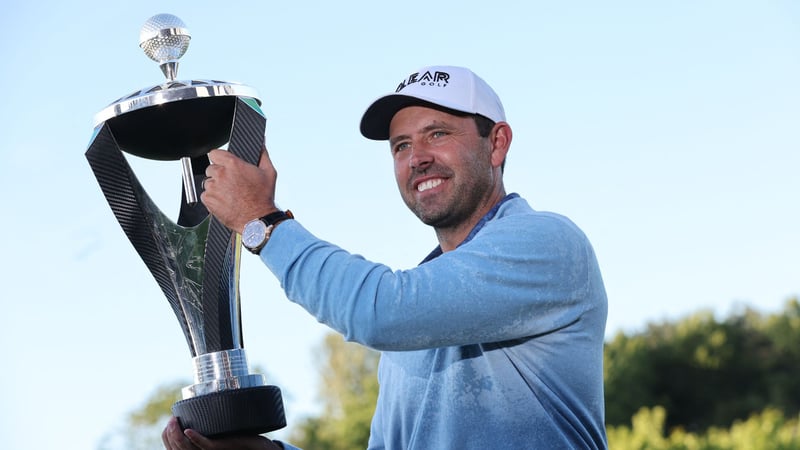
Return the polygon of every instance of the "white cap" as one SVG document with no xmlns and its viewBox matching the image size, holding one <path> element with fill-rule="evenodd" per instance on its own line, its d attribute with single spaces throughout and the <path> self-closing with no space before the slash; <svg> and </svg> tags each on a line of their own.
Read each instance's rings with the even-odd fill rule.
<svg viewBox="0 0 800 450">
<path fill-rule="evenodd" d="M 370 140 L 389 140 L 389 126 L 392 119 L 399 110 L 409 106 L 438 106 L 469 114 L 478 114 L 497 122 L 506 121 L 504 109 L 498 96 L 485 81 L 466 68 L 450 66 L 428 66 L 414 72 L 401 82 L 394 93 L 382 96 L 373 102 L 363 114 L 360 125 L 361 134 Z"/>
</svg>

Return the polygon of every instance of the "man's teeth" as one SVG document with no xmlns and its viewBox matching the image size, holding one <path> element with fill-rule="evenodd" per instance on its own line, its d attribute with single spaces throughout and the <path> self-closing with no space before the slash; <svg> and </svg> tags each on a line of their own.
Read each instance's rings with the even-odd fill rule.
<svg viewBox="0 0 800 450">
<path fill-rule="evenodd" d="M 418 192 L 423 192 L 430 189 L 435 187 L 441 184 L 444 181 L 441 179 L 433 179 L 422 182 L 417 187 Z"/>
</svg>

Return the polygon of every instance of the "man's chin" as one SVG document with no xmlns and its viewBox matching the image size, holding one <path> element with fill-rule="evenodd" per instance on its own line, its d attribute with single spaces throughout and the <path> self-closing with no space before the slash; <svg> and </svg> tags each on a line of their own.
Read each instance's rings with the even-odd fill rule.
<svg viewBox="0 0 800 450">
<path fill-rule="evenodd" d="M 426 225 L 434 227 L 443 227 L 448 225 L 451 220 L 451 214 L 447 208 L 440 205 L 436 205 L 431 202 L 426 202 L 424 203 L 417 201 L 410 204 L 407 202 L 408 207 L 420 221 Z"/>
<path fill-rule="evenodd" d="M 426 225 L 436 228 L 440 228 L 445 227 L 449 224 L 449 219 L 448 215 L 440 212 L 426 211 L 415 211 L 415 215 Z"/>
</svg>

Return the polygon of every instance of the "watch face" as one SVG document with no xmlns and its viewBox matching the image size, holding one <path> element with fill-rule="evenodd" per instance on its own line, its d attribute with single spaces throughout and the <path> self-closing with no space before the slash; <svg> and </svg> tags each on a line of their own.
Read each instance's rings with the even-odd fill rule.
<svg viewBox="0 0 800 450">
<path fill-rule="evenodd" d="M 245 226 L 242 235 L 242 243 L 248 248 L 252 249 L 257 247 L 263 243 L 266 237 L 267 225 L 259 219 L 248 222 Z"/>
</svg>

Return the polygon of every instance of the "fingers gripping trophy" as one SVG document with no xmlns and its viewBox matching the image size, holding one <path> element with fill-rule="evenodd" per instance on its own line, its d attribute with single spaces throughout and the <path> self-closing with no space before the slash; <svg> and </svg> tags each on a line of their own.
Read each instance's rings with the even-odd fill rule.
<svg viewBox="0 0 800 450">
<path fill-rule="evenodd" d="M 192 428 L 210 437 L 238 434 L 259 434 L 283 428 L 285 421 L 280 388 L 266 384 L 263 374 L 250 374 L 242 341 L 238 282 L 241 251 L 241 237 L 217 221 L 198 200 L 197 192 L 202 189 L 209 150 L 228 144 L 228 151 L 253 164 L 257 164 L 262 149 L 266 120 L 260 108 L 261 103 L 254 89 L 241 84 L 210 80 L 176 81 L 178 60 L 188 49 L 190 33 L 179 17 L 160 13 L 146 21 L 140 33 L 140 46 L 148 57 L 158 62 L 167 80 L 161 84 L 137 91 L 114 102 L 95 116 L 95 128 L 86 155 L 103 193 L 123 230 L 162 290 L 179 321 L 193 357 L 195 383 L 182 389 L 182 398 L 171 409 L 184 428 Z M 123 152 L 147 159 L 165 161 L 181 160 L 183 189 L 177 224 L 166 217 L 152 201 L 135 176 Z"/>
</svg>

